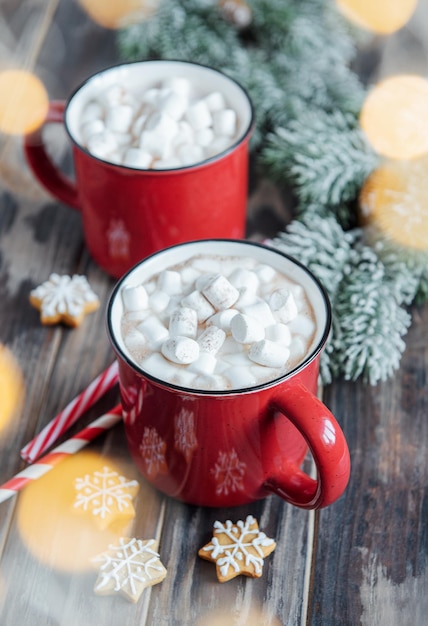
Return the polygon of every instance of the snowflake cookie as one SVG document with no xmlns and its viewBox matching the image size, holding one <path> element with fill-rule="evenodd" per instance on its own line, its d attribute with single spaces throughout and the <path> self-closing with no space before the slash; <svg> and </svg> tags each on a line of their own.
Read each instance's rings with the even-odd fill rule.
<svg viewBox="0 0 428 626">
<path fill-rule="evenodd" d="M 56 324 L 62 322 L 71 327 L 76 327 L 80 325 L 85 315 L 98 309 L 100 303 L 98 298 L 91 288 L 85 276 L 74 275 L 72 276 L 65 275 L 61 276 L 53 272 L 48 280 L 30 292 L 30 303 L 41 312 L 41 324 L 48 325 Z"/>
<path fill-rule="evenodd" d="M 139 488 L 139 483 L 135 480 L 129 480 L 106 466 L 101 470 L 75 479 L 74 485 L 77 493 L 73 508 L 82 512 L 90 512 L 100 529 L 104 529 L 120 519 L 128 519 L 135 516 L 135 510 L 132 501 Z"/>
<path fill-rule="evenodd" d="M 118 545 L 110 545 L 109 550 L 99 555 L 92 560 L 99 574 L 94 589 L 95 593 L 101 595 L 120 594 L 132 602 L 137 602 L 144 588 L 152 586 L 163 581 L 167 574 L 167 570 L 161 562 L 157 551 L 158 543 L 154 539 L 146 540 L 123 537 L 118 540 Z"/>
<path fill-rule="evenodd" d="M 216 563 L 216 571 L 219 582 L 225 582 L 241 574 L 255 578 L 261 577 L 265 557 L 275 550 L 276 544 L 274 540 L 269 538 L 259 530 L 257 520 L 249 514 L 244 522 L 240 520 L 234 525 L 229 519 L 224 523 L 216 521 L 214 525 L 213 536 L 210 542 L 201 548 L 198 553 L 201 558 Z"/>
</svg>

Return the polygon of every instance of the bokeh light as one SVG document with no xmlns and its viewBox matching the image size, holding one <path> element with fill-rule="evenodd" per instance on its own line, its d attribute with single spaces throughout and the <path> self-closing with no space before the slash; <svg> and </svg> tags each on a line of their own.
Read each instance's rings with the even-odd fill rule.
<svg viewBox="0 0 428 626">
<path fill-rule="evenodd" d="M 75 479 L 101 470 L 106 464 L 111 470 L 122 474 L 124 469 L 111 459 L 92 451 L 84 450 L 63 460 L 50 471 L 27 486 L 19 495 L 17 522 L 21 537 L 28 550 L 45 565 L 61 571 L 77 572 L 92 569 L 91 559 L 105 550 L 121 536 L 132 536 L 132 521 L 123 518 L 103 529 L 94 521 L 92 512 L 88 510 L 87 515 L 83 515 L 74 508 L 76 498 Z"/>
<path fill-rule="evenodd" d="M 362 107 L 360 118 L 361 127 L 375 151 L 383 156 L 394 159 L 410 159 L 419 157 L 428 152 L 428 80 L 419 76 L 411 75 L 398 75 L 383 80 L 370 91 Z"/>
<path fill-rule="evenodd" d="M 11 423 L 12 419 L 17 416 L 22 406 L 25 394 L 25 390 L 22 373 L 16 360 L 10 350 L 0 343 L 0 432 Z"/>
<path fill-rule="evenodd" d="M 360 196 L 360 212 L 362 225 L 374 228 L 376 233 L 395 243 L 410 249 L 420 251 L 428 251 L 428 157 L 409 161 L 391 161 L 384 164 L 371 174 L 363 186 Z"/>
<path fill-rule="evenodd" d="M 38 128 L 45 121 L 49 104 L 48 95 L 42 82 L 33 74 L 24 70 L 16 69 L 10 69 L 0 72 L 0 132 L 12 135 L 19 135 L 29 133 Z"/>
<path fill-rule="evenodd" d="M 134 21 L 141 21 L 148 18 L 156 12 L 160 0 L 79 0 L 79 3 L 93 21 L 97 23 L 104 28 L 115 29 L 122 27 Z"/>
<path fill-rule="evenodd" d="M 418 0 L 335 0 L 339 9 L 349 20 L 362 27 L 378 34 L 390 34 L 400 29 L 407 23 L 414 13 Z"/>
</svg>

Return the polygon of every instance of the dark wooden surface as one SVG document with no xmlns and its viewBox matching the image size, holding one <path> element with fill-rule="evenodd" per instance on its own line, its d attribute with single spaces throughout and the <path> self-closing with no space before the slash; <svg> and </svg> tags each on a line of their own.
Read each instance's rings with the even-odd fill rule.
<svg viewBox="0 0 428 626">
<path fill-rule="evenodd" d="M 0 626 L 188 625 L 327 626 L 421 626 L 428 621 L 428 438 L 427 350 L 428 307 L 415 308 L 401 368 L 391 380 L 375 387 L 338 381 L 324 391 L 324 398 L 343 426 L 351 451 L 352 473 L 348 489 L 339 502 L 318 513 L 297 510 L 276 498 L 230 510 L 215 510 L 191 507 L 160 496 L 140 479 L 128 457 L 120 424 L 89 448 L 121 464 L 128 478 L 137 478 L 142 486 L 136 501 L 137 514 L 131 531 L 137 536 L 159 538 L 161 559 L 169 570 L 165 582 L 145 592 L 135 606 L 117 597 L 97 597 L 93 592 L 95 573 L 64 571 L 38 557 L 29 547 L 55 510 L 53 493 L 46 493 L 43 511 L 34 510 L 33 536 L 24 535 L 18 522 L 25 503 L 22 494 L 0 505 Z M 105 333 L 103 309 L 114 283 L 91 260 L 84 246 L 79 214 L 49 197 L 32 178 L 23 158 L 20 138 L 0 137 L 0 341 L 15 354 L 25 381 L 25 399 L 13 422 L 0 431 L 0 483 L 24 467 L 19 455 L 20 448 L 112 361 L 113 356 Z M 72 0 L 19 3 L 7 0 L 0 4 L 1 61 L 31 68 L 44 80 L 51 98 L 65 98 L 84 77 L 117 61 L 113 33 L 95 25 Z M 220 586 L 213 565 L 197 558 L 197 550 L 209 540 L 215 519 L 241 519 L 250 513 L 257 517 L 261 528 L 278 543 L 275 552 L 266 559 L 263 577 L 258 580 L 239 578 Z M 44 328 L 28 301 L 29 291 L 52 273 L 84 273 L 103 303 L 100 310 L 88 317 L 79 329 Z M 366 74 L 390 73 L 394 60 L 410 59 L 407 68 L 426 71 L 422 20 L 418 18 L 406 32 L 384 44 L 377 67 L 363 66 Z M 274 235 L 286 222 L 290 215 L 274 188 L 258 183 L 250 199 L 249 236 Z M 55 159 L 70 167 L 66 139 L 57 132 L 51 137 Z M 79 536 L 64 537 L 60 518 L 50 541 L 54 552 L 79 541 Z M 81 426 L 118 402 L 114 391 L 84 416 Z M 414 45 L 403 48 L 402 36 Z"/>
</svg>

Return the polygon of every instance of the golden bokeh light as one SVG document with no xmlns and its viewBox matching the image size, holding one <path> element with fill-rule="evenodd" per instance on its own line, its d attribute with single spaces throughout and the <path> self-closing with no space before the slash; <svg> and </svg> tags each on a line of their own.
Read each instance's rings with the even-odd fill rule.
<svg viewBox="0 0 428 626">
<path fill-rule="evenodd" d="M 362 225 L 373 228 L 375 233 L 382 236 L 395 243 L 412 250 L 423 251 L 428 251 L 428 157 L 409 161 L 391 161 L 384 164 L 371 174 L 363 186 L 360 196 L 360 216 Z"/>
<path fill-rule="evenodd" d="M 360 118 L 361 127 L 374 150 L 383 156 L 394 159 L 410 159 L 419 157 L 428 152 L 428 80 L 416 75 L 398 75 L 383 80 L 370 91 L 362 107 Z"/>
<path fill-rule="evenodd" d="M 38 128 L 45 120 L 49 105 L 48 95 L 42 82 L 33 74 L 24 70 L 15 69 L 0 71 L 0 132 L 12 135 L 19 135 L 29 133 Z"/>
<path fill-rule="evenodd" d="M 0 431 L 9 425 L 13 419 L 17 416 L 22 406 L 24 398 L 25 390 L 22 373 L 19 366 L 10 350 L 0 343 Z"/>
<path fill-rule="evenodd" d="M 335 0 L 339 9 L 349 20 L 362 27 L 378 34 L 386 35 L 395 32 L 403 27 L 407 23 L 414 13 L 418 0 Z"/>
<path fill-rule="evenodd" d="M 91 559 L 96 555 L 106 550 L 109 544 L 116 542 L 120 535 L 127 536 L 132 532 L 132 520 L 121 518 L 109 526 L 102 529 L 95 523 L 91 511 L 86 516 L 76 511 L 74 505 L 76 498 L 75 480 L 100 470 L 107 465 L 113 471 L 123 474 L 123 468 L 119 468 L 117 463 L 92 451 L 84 450 L 63 460 L 50 471 L 27 486 L 19 495 L 17 523 L 22 540 L 33 556 L 52 569 L 71 572 L 77 572 L 92 569 Z"/>
<path fill-rule="evenodd" d="M 105 28 L 112 29 L 117 29 L 135 21 L 140 21 L 148 18 L 156 12 L 160 0 L 79 0 L 79 3 L 93 21 Z"/>
</svg>

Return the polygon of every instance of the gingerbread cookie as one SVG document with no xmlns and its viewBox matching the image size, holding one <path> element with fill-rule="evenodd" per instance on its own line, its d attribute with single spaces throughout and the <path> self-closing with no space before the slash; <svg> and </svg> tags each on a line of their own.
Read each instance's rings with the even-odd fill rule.
<svg viewBox="0 0 428 626">
<path fill-rule="evenodd" d="M 38 287 L 30 292 L 30 303 L 41 312 L 41 324 L 48 325 L 56 324 L 62 322 L 67 325 L 72 327 L 76 327 L 80 325 L 85 315 L 98 309 L 100 303 L 98 298 L 91 288 L 85 276 L 74 275 L 72 276 L 65 275 L 61 276 L 53 272 L 47 281 L 43 283 Z"/>
<path fill-rule="evenodd" d="M 162 582 L 166 576 L 167 570 L 161 562 L 157 551 L 158 543 L 155 539 L 143 540 L 133 538 L 121 537 L 116 545 L 110 545 L 109 550 L 96 557 L 92 560 L 99 573 L 94 589 L 95 593 L 102 595 L 120 594 L 132 602 L 136 602 L 145 588 Z"/>
<path fill-rule="evenodd" d="M 214 526 L 214 535 L 209 543 L 202 547 L 197 554 L 202 558 L 216 563 L 216 571 L 219 582 L 225 582 L 241 574 L 255 578 L 261 577 L 265 557 L 275 550 L 276 543 L 259 530 L 257 520 L 249 514 L 244 522 L 240 520 L 235 525 L 228 519 L 224 524 L 216 520 Z"/>
<path fill-rule="evenodd" d="M 123 521 L 135 517 L 135 510 L 132 502 L 140 487 L 136 480 L 129 480 L 105 465 L 102 469 L 75 479 L 74 484 L 77 494 L 73 506 L 76 511 L 90 515 L 98 526 L 103 529 L 118 521 Z"/>
</svg>

